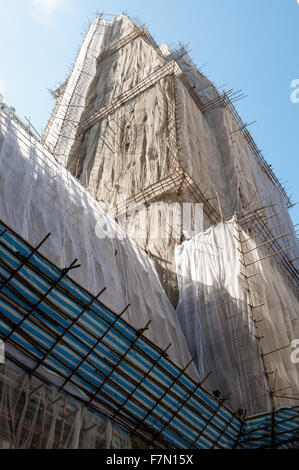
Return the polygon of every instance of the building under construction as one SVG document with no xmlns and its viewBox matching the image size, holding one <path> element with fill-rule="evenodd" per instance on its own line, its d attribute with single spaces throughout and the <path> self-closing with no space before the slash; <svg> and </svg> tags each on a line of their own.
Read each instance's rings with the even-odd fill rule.
<svg viewBox="0 0 299 470">
<path fill-rule="evenodd" d="M 0 448 L 162 448 L 201 449 L 296 448 L 299 440 L 299 367 L 292 347 L 299 334 L 298 281 L 298 242 L 288 211 L 292 203 L 233 105 L 243 94 L 219 90 L 195 66 L 184 44 L 172 49 L 165 43 L 159 47 L 145 25 L 122 14 L 109 21 L 101 14 L 89 26 L 75 62 L 65 82 L 52 93 L 56 102 L 43 136 L 39 136 L 29 122 L 26 126 L 3 105 L 0 113 L 0 334 L 6 358 L 0 369 Z"/>
</svg>

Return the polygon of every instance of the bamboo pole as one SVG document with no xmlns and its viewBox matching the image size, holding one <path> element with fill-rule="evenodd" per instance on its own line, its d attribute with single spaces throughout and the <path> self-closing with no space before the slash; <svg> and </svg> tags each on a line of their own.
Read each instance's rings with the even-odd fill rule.
<svg viewBox="0 0 299 470">
<path fill-rule="evenodd" d="M 274 253 L 270 254 L 252 262 L 249 263 L 245 266 L 250 266 L 257 263 L 270 258 L 276 256 L 280 253 L 287 251 L 295 247 L 292 245 L 288 247 L 280 250 Z"/>
<path fill-rule="evenodd" d="M 268 240 L 264 242 L 264 243 L 257 246 L 256 247 L 249 250 L 245 252 L 245 254 L 249 254 L 249 253 L 258 249 L 262 247 L 263 247 L 269 243 L 282 238 L 290 234 L 289 232 L 288 232 Z"/>
<path fill-rule="evenodd" d="M 263 371 L 270 389 L 271 391 L 271 384 L 270 375 L 269 375 L 262 344 L 261 339 L 262 335 L 256 315 L 254 306 L 255 302 L 253 293 L 251 289 L 250 281 L 247 277 L 248 273 L 248 266 L 246 263 L 246 256 L 243 249 L 243 245 L 244 244 L 240 243 L 240 249 L 241 253 L 242 263 L 244 267 L 244 273 L 246 281 L 246 285 L 249 298 L 249 305 L 251 312 L 250 316 L 253 320 L 257 334 L 256 335 L 257 340 L 264 371 Z M 240 234 L 242 231 L 239 225 L 237 213 L 235 213 L 234 217 L 236 228 Z M 269 393 L 270 397 L 273 405 L 273 398 L 270 391 Z M 266 392 L 267 390 L 266 386 L 265 388 Z M 263 305 L 257 306 L 259 307 Z"/>
</svg>

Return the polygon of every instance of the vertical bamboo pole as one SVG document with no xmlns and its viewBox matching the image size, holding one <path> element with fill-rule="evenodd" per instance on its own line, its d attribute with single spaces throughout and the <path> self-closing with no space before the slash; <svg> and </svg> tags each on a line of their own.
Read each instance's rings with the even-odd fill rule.
<svg viewBox="0 0 299 470">
<path fill-rule="evenodd" d="M 248 293 L 250 311 L 251 315 L 250 316 L 255 326 L 256 334 L 257 339 L 265 377 L 268 384 L 269 389 L 265 388 L 269 394 L 273 408 L 274 405 L 272 386 L 271 381 L 266 362 L 262 342 L 262 335 L 260 327 L 260 322 L 256 316 L 256 311 L 254 297 L 251 287 L 250 280 L 251 277 L 248 272 L 248 267 L 246 261 L 246 256 L 244 252 L 243 244 L 241 238 L 242 230 L 240 225 L 239 225 L 237 213 L 235 213 L 234 216 L 235 223 L 238 235 L 238 239 L 239 245 L 239 251 L 241 255 L 242 260 L 242 264 L 244 269 L 243 275 L 246 283 L 246 289 Z"/>
</svg>

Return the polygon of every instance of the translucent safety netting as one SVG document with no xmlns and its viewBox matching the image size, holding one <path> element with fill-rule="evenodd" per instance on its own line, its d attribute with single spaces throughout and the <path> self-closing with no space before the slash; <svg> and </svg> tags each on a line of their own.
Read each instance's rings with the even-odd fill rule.
<svg viewBox="0 0 299 470">
<path fill-rule="evenodd" d="M 201 189 L 209 194 L 214 206 L 220 206 L 224 216 L 228 218 L 232 216 L 234 212 L 262 199 L 267 198 L 268 211 L 261 212 L 261 218 L 265 218 L 265 227 L 271 231 L 273 238 L 285 232 L 286 236 L 277 240 L 273 243 L 282 249 L 287 249 L 284 254 L 284 262 L 292 265 L 291 269 L 293 273 L 298 269 L 299 245 L 288 209 L 290 201 L 273 172 L 272 167 L 267 164 L 249 132 L 246 125 L 241 119 L 229 98 L 223 99 L 212 83 L 198 71 L 196 67 L 188 57 L 179 60 L 180 66 L 187 76 L 197 93 L 204 103 L 214 103 L 215 108 L 207 112 L 201 112 L 184 85 L 179 82 L 178 87 L 179 104 L 177 112 L 181 130 L 180 137 L 181 150 L 180 155 L 184 165 L 200 184 Z M 294 283 L 298 282 L 298 272 Z"/>
<path fill-rule="evenodd" d="M 246 407 L 250 414 L 260 413 L 271 410 L 273 405 L 269 392 L 270 384 L 275 382 L 275 389 L 272 390 L 280 406 L 293 403 L 289 398 L 298 396 L 298 370 L 291 360 L 291 342 L 298 337 L 299 327 L 298 302 L 276 265 L 261 248 L 257 249 L 258 241 L 236 227 L 235 221 L 231 220 L 212 227 L 176 249 L 176 256 L 180 294 L 180 301 L 177 313 L 183 331 L 188 339 L 188 343 L 192 354 L 197 353 L 197 364 L 201 376 L 213 371 L 207 383 L 210 390 L 214 390 L 219 396 L 226 397 L 230 407 Z M 242 246 L 246 254 L 243 259 L 238 241 L 239 237 L 243 241 L 247 240 Z"/>
<path fill-rule="evenodd" d="M 98 414 L 102 410 L 110 417 L 152 444 L 178 448 L 234 448 L 240 446 L 273 447 L 295 443 L 298 426 L 298 409 L 275 410 L 271 418 L 266 417 L 248 421 L 240 419 L 245 410 L 234 412 L 225 406 L 225 399 L 216 398 L 169 360 L 166 353 L 145 338 L 142 331 L 137 331 L 67 277 L 67 272 L 57 268 L 7 226 L 0 223 L 0 273 L 1 277 L 0 320 L 0 336 L 5 342 L 5 357 L 10 360 L 0 369 L 0 435 L 4 445 L 19 448 L 121 448 L 130 446 L 129 435 Z M 70 401 L 65 394 L 77 398 Z M 25 371 L 15 368 L 11 361 Z"/>
<path fill-rule="evenodd" d="M 69 266 L 76 257 L 82 264 L 82 268 L 72 271 L 71 276 L 94 295 L 98 294 L 104 287 L 108 288 L 101 298 L 110 308 L 119 313 L 130 304 L 124 316 L 137 328 L 143 328 L 148 321 L 152 322 L 146 335 L 162 348 L 172 345 L 169 351 L 170 357 L 179 364 L 185 366 L 190 359 L 187 343 L 176 319 L 175 311 L 162 288 L 152 262 L 148 257 L 120 228 L 116 227 L 117 235 L 113 238 L 103 237 L 96 229 L 97 223 L 107 233 L 113 232 L 115 225 L 112 219 L 108 217 L 97 201 L 72 177 L 68 171 L 58 164 L 48 152 L 20 126 L 7 115 L 1 111 L 0 120 L 0 199 L 0 218 L 33 244 L 38 244 L 50 232 L 51 236 L 41 248 L 41 252 L 61 268 Z M 190 366 L 189 371 L 196 376 L 194 367 Z"/>
<path fill-rule="evenodd" d="M 112 449 L 129 449 L 131 445 L 130 434 L 119 426 L 100 414 L 92 412 L 80 402 L 68 395 L 60 393 L 54 386 L 47 385 L 36 378 L 31 377 L 19 367 L 8 361 L 7 363 L 0 366 L 0 448 L 21 449 Z"/>
<path fill-rule="evenodd" d="M 66 162 L 68 152 L 73 144 L 76 132 L 76 128 L 84 111 L 87 92 L 96 72 L 97 58 L 101 51 L 104 37 L 106 22 L 99 16 L 91 25 L 81 47 L 71 73 L 68 79 L 60 91 L 52 117 L 46 129 L 44 136 L 45 143 L 55 154 L 60 162 Z"/>
</svg>

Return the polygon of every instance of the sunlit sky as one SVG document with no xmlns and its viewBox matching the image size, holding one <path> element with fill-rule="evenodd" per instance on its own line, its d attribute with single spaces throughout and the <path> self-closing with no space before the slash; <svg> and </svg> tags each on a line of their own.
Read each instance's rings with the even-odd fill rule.
<svg viewBox="0 0 299 470">
<path fill-rule="evenodd" d="M 258 121 L 249 128 L 268 162 L 293 196 L 294 203 L 299 201 L 298 172 L 299 99 L 291 101 L 292 83 L 299 89 L 299 58 L 298 49 L 299 27 L 299 6 L 297 0 L 159 0 L 145 1 L 129 0 L 125 1 L 115 0 L 0 0 L 1 11 L 0 36 L 0 91 L 4 96 L 6 103 L 15 107 L 18 115 L 30 117 L 37 130 L 44 128 L 54 103 L 47 89 L 55 89 L 65 78 L 82 40 L 81 32 L 97 10 L 111 16 L 125 11 L 132 16 L 139 16 L 149 27 L 157 42 L 166 41 L 172 45 L 179 42 L 190 43 L 192 57 L 199 66 L 205 65 L 202 71 L 219 86 L 227 84 L 226 88 L 241 89 L 248 97 L 236 104 L 244 122 Z M 290 209 L 294 224 L 299 224 L 299 206 Z"/>
</svg>

